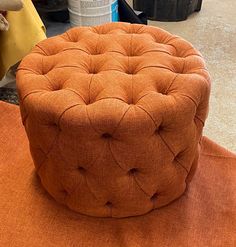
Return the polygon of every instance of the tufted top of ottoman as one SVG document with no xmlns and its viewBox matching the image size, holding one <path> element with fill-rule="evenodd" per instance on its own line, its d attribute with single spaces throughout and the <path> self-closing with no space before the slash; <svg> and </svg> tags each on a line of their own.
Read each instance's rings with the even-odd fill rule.
<svg viewBox="0 0 236 247">
<path fill-rule="evenodd" d="M 203 125 L 207 115 L 210 86 L 209 76 L 200 53 L 194 49 L 190 43 L 161 29 L 155 27 L 122 23 L 110 23 L 100 26 L 74 28 L 61 35 L 40 42 L 21 63 L 18 69 L 17 80 L 22 118 L 29 139 L 31 152 L 37 171 L 45 188 L 56 200 L 81 213 L 95 216 L 110 217 L 120 217 L 140 215 L 167 204 L 180 196 L 184 191 L 196 168 L 198 157 L 198 144 L 201 137 Z"/>
</svg>

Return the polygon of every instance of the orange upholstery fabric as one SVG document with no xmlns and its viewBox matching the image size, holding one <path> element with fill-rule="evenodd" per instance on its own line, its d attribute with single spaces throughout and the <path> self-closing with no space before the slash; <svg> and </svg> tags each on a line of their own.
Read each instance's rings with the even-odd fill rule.
<svg viewBox="0 0 236 247">
<path fill-rule="evenodd" d="M 182 195 L 196 168 L 198 160 L 198 144 L 202 134 L 202 129 L 207 115 L 210 86 L 208 73 L 201 55 L 186 41 L 155 27 L 120 23 L 110 23 L 102 26 L 71 29 L 65 34 L 40 42 L 22 62 L 17 73 L 17 84 L 19 92 L 22 117 L 30 143 L 30 149 L 37 171 L 46 190 L 58 201 L 78 212 L 88 215 L 106 217 L 122 217 L 145 214 L 153 209 L 164 206 Z"/>
<path fill-rule="evenodd" d="M 21 121 L 18 107 L 0 102 L 0 193 L 1 197 L 0 204 L 0 246 L 7 247 L 115 247 L 174 247 L 178 246 L 185 247 L 234 247 L 236 242 L 236 155 L 231 153 L 204 137 L 202 141 L 199 163 L 196 173 L 192 180 L 191 185 L 181 198 L 167 206 L 142 216 L 119 219 L 105 218 L 98 218 L 83 216 L 70 210 L 54 201 L 42 187 L 34 169 L 28 146 L 28 142 Z"/>
</svg>

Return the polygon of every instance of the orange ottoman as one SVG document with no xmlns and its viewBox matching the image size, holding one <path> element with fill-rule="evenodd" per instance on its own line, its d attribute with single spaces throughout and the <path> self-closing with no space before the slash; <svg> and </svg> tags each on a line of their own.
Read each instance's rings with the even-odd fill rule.
<svg viewBox="0 0 236 247">
<path fill-rule="evenodd" d="M 24 58 L 18 70 L 17 81 L 22 119 L 29 139 L 31 152 L 37 172 L 45 189 L 58 201 L 83 214 L 102 217 L 122 217 L 140 215 L 168 204 L 183 194 L 195 171 L 198 160 L 198 144 L 201 138 L 203 125 L 207 115 L 210 86 L 209 76 L 201 55 L 187 41 L 155 27 L 120 23 L 110 23 L 102 26 L 74 28 L 62 35 L 45 40 L 39 43 L 28 56 Z"/>
</svg>

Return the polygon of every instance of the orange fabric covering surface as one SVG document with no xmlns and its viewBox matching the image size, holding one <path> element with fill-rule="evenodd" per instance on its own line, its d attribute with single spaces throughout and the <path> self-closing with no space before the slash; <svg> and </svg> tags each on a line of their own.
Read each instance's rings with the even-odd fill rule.
<svg viewBox="0 0 236 247">
<path fill-rule="evenodd" d="M 42 41 L 23 60 L 17 72 L 17 84 L 20 97 L 20 104 L 23 120 L 30 143 L 30 148 L 37 171 L 45 188 L 56 200 L 81 213 L 88 215 L 110 217 L 124 217 L 144 214 L 169 203 L 182 195 L 195 170 L 198 160 L 198 144 L 202 134 L 202 130 L 208 111 L 210 84 L 209 76 L 201 55 L 188 42 L 165 31 L 155 27 L 122 23 L 110 23 L 103 26 L 74 28 L 64 34 Z"/>
<path fill-rule="evenodd" d="M 22 124 L 18 107 L 0 102 L 0 193 L 1 197 L 0 204 L 0 246 L 15 247 L 50 247 L 54 246 L 59 247 L 84 247 L 160 247 L 166 246 L 201 247 L 205 246 L 212 247 L 233 247 L 236 243 L 236 155 L 224 149 L 205 137 L 202 139 L 199 163 L 196 173 L 192 180 L 191 185 L 181 198 L 169 205 L 142 216 L 118 219 L 83 216 L 70 210 L 54 201 L 42 187 L 35 171 L 28 146 L 28 141 Z"/>
</svg>

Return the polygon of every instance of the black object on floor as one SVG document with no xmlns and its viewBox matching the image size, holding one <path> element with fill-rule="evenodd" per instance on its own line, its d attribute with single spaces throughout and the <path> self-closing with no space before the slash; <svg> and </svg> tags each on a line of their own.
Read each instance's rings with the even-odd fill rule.
<svg viewBox="0 0 236 247">
<path fill-rule="evenodd" d="M 68 22 L 69 20 L 69 12 L 67 8 L 68 6 L 67 0 L 40 0 L 35 2 L 34 3 L 34 4 L 40 16 L 42 17 L 46 16 L 47 17 L 51 20 L 55 22 Z"/>
<path fill-rule="evenodd" d="M 147 25 L 147 17 L 145 13 L 138 11 L 134 11 L 125 0 L 118 0 L 118 7 L 119 17 L 120 21 L 125 22 L 141 24 L 143 24 Z"/>
<path fill-rule="evenodd" d="M 133 0 L 133 5 L 135 10 L 143 11 L 147 14 L 148 18 L 148 19 L 162 21 L 181 21 L 186 20 L 188 16 L 192 13 L 196 11 L 200 11 L 201 9 L 202 4 L 202 0 Z"/>
<path fill-rule="evenodd" d="M 48 15 L 49 19 L 56 22 L 69 22 L 69 13 L 68 9 L 65 9 L 65 10 L 53 12 L 49 12 Z"/>
<path fill-rule="evenodd" d="M 0 100 L 4 101 L 9 103 L 18 105 L 19 104 L 18 97 L 16 89 L 12 88 L 10 88 L 0 87 Z"/>
<path fill-rule="evenodd" d="M 54 12 L 61 11 L 67 9 L 68 4 L 67 1 L 68 0 L 37 0 L 39 1 L 35 1 L 34 4 L 37 10 L 41 12 Z"/>
</svg>

